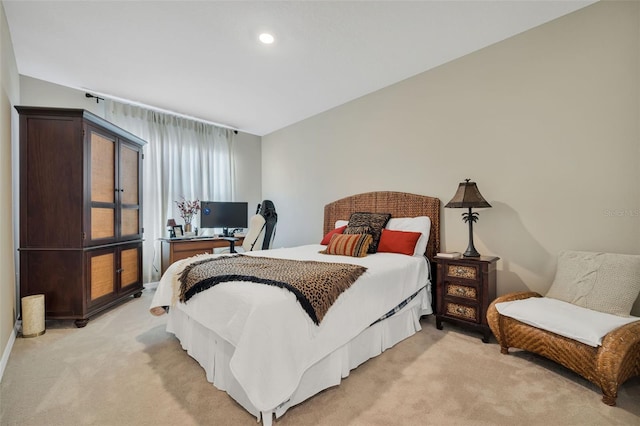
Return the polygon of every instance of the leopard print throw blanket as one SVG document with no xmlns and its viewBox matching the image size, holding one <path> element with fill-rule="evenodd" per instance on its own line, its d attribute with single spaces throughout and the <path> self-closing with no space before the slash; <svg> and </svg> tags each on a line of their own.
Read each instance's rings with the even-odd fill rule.
<svg viewBox="0 0 640 426">
<path fill-rule="evenodd" d="M 367 268 L 358 265 L 312 261 L 304 261 L 248 256 L 239 254 L 202 260 L 189 264 L 179 276 L 180 288 L 179 300 L 184 303 L 196 294 L 222 282 L 235 281 L 248 281 L 281 287 L 291 291 L 305 311 L 316 325 L 320 323 L 331 306 L 341 293 L 350 287 Z"/>
</svg>

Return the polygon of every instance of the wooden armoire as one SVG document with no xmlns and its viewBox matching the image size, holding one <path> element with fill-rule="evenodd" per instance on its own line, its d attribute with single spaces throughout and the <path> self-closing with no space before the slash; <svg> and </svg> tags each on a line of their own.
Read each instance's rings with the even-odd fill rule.
<svg viewBox="0 0 640 426">
<path fill-rule="evenodd" d="M 85 327 L 90 317 L 131 296 L 140 297 L 142 290 L 142 147 L 146 142 L 86 110 L 16 106 L 20 116 L 20 173 L 20 295 L 45 294 L 46 319 L 74 319 L 77 327 Z"/>
</svg>

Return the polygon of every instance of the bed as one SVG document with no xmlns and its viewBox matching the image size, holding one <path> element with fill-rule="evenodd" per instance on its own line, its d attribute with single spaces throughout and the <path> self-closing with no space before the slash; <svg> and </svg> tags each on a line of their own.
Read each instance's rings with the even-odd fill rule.
<svg viewBox="0 0 640 426">
<path fill-rule="evenodd" d="M 253 282 L 220 282 L 209 290 L 196 293 L 185 303 L 178 300 L 179 275 L 199 262 L 205 264 L 228 255 L 205 255 L 179 261 L 171 265 L 162 277 L 149 309 L 156 315 L 168 311 L 167 331 L 176 335 L 182 346 L 205 370 L 207 380 L 219 389 L 225 391 L 266 426 L 272 425 L 273 416 L 280 417 L 291 407 L 327 388 L 337 385 L 355 367 L 421 330 L 419 317 L 432 313 L 432 275 L 434 270 L 430 261 L 440 248 L 440 201 L 436 198 L 400 192 L 385 191 L 360 194 L 344 198 L 328 204 L 324 208 L 324 235 L 328 234 L 355 212 L 390 213 L 396 224 L 405 223 L 402 218 L 428 218 L 429 226 L 416 248 L 424 246 L 424 251 L 413 255 L 380 252 L 362 257 L 336 256 L 318 253 L 329 246 L 313 244 L 298 247 L 246 253 L 241 256 L 274 259 L 290 259 L 303 262 L 333 262 L 365 267 L 366 271 L 336 299 L 318 324 L 301 307 L 294 293 L 282 288 Z"/>
</svg>

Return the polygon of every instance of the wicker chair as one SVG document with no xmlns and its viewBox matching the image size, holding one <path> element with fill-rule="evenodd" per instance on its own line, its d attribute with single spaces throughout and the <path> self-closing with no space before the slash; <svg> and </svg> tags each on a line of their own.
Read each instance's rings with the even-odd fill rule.
<svg viewBox="0 0 640 426">
<path fill-rule="evenodd" d="M 640 376 L 640 321 L 631 323 L 613 330 L 603 338 L 601 346 L 593 347 L 560 335 L 531 326 L 509 317 L 501 315 L 495 307 L 497 303 L 543 296 L 534 292 L 510 293 L 498 298 L 490 304 L 487 314 L 488 324 L 500 345 L 502 354 L 508 354 L 509 347 L 518 348 L 541 355 L 570 369 L 601 388 L 603 395 L 602 400 L 606 405 L 615 406 L 619 386 L 631 377 Z"/>
</svg>

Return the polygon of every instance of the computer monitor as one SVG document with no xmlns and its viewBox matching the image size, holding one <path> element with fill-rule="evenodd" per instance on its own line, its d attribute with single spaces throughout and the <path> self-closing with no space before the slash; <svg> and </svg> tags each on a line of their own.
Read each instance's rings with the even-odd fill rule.
<svg viewBox="0 0 640 426">
<path fill-rule="evenodd" d="M 223 236 L 232 236 L 233 232 L 230 234 L 228 229 L 243 228 L 247 228 L 248 224 L 248 202 L 230 202 L 208 201 L 201 201 L 200 228 L 223 228 Z"/>
</svg>

